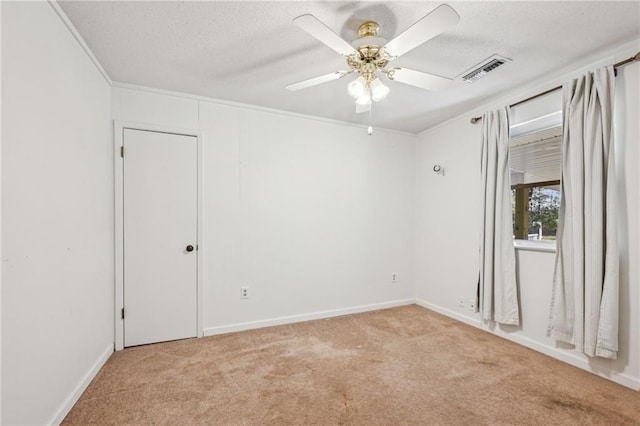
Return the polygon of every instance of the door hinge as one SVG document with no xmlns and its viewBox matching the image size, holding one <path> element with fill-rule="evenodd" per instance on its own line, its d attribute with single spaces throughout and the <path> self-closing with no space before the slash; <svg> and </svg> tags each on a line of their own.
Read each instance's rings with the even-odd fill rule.
<svg viewBox="0 0 640 426">
<path fill-rule="evenodd" d="M 120 151 L 121 158 L 122 157 L 124 157 L 124 146 L 121 146 Z"/>
<path fill-rule="evenodd" d="M 125 311 L 124 306 L 121 310 L 121 319 L 124 319 L 125 317 Z"/>
</svg>

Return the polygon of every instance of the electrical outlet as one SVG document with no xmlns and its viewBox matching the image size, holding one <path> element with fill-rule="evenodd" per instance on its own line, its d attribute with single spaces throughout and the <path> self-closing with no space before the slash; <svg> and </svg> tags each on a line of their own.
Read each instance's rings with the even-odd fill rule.
<svg viewBox="0 0 640 426">
<path fill-rule="evenodd" d="M 475 312 L 476 306 L 476 300 L 474 299 L 469 299 L 468 302 L 469 310 L 473 312 Z"/>
<path fill-rule="evenodd" d="M 241 293 L 240 298 L 243 299 L 248 299 L 249 297 L 249 288 L 247 287 L 241 287 Z"/>
<path fill-rule="evenodd" d="M 397 275 L 396 273 L 392 273 L 391 276 L 391 283 L 397 283 Z"/>
<path fill-rule="evenodd" d="M 465 307 L 465 301 L 464 297 L 460 296 L 459 299 L 458 307 L 463 308 Z"/>
</svg>

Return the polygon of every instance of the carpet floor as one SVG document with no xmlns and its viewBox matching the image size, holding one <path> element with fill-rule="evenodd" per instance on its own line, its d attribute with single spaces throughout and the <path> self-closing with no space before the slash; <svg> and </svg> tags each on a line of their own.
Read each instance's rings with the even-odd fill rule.
<svg viewBox="0 0 640 426">
<path fill-rule="evenodd" d="M 229 425 L 495 425 L 499 424 L 534 425 L 640 424 L 640 393 L 457 321 L 411 304 L 403 307 L 198 339 L 191 339 L 130 348 L 114 353 L 65 419 L 64 425 L 106 424 Z"/>
</svg>

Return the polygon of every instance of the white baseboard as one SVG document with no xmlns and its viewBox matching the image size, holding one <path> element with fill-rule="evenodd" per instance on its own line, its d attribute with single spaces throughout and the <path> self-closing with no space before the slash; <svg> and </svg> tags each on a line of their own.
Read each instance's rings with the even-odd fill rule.
<svg viewBox="0 0 640 426">
<path fill-rule="evenodd" d="M 114 351 L 114 346 L 111 342 L 78 384 L 72 393 L 66 399 L 48 424 L 53 425 L 60 425 L 75 404 L 102 367 L 113 353 Z"/>
<path fill-rule="evenodd" d="M 576 367 L 597 375 L 629 388 L 636 390 L 640 390 L 640 379 L 632 377 L 623 373 L 611 372 L 603 372 L 592 369 L 587 359 L 582 358 L 575 354 L 562 351 L 556 348 L 539 342 L 525 336 L 508 333 L 494 332 L 493 334 L 524 346 Z"/>
<path fill-rule="evenodd" d="M 475 327 L 482 328 L 482 322 L 478 319 L 466 316 L 459 313 L 442 307 L 425 301 L 421 299 L 416 299 L 415 304 L 425 308 L 436 312 L 455 319 L 462 322 L 466 323 Z"/>
<path fill-rule="evenodd" d="M 414 304 L 416 300 L 412 299 L 404 299 L 388 302 L 358 306 L 354 307 L 324 311 L 317 312 L 306 314 L 287 316 L 270 319 L 206 328 L 204 330 L 204 336 L 210 336 L 248 330 L 274 326 L 327 318 L 365 312 Z"/>
<path fill-rule="evenodd" d="M 635 378 L 623 373 L 611 372 L 603 372 L 592 369 L 587 359 L 581 357 L 576 354 L 569 353 L 519 334 L 502 332 L 498 329 L 493 330 L 484 325 L 479 319 L 472 318 L 420 299 L 416 299 L 415 303 L 420 306 L 460 321 L 500 337 L 511 341 L 571 365 L 602 377 L 634 390 L 640 390 L 640 378 Z"/>
</svg>

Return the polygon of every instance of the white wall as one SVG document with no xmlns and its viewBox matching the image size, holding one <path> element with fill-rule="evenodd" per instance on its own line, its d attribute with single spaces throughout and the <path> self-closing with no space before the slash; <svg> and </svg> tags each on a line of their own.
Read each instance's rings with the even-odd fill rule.
<svg viewBox="0 0 640 426">
<path fill-rule="evenodd" d="M 416 206 L 416 297 L 420 304 L 498 334 L 636 389 L 640 387 L 640 299 L 638 262 L 640 258 L 638 167 L 640 156 L 637 142 L 640 137 L 639 123 L 640 63 L 622 67 L 616 80 L 616 145 L 619 173 L 621 254 L 620 299 L 620 347 L 618 360 L 590 359 L 568 347 L 559 345 L 545 335 L 549 310 L 554 253 L 518 250 L 517 255 L 522 321 L 522 327 L 495 328 L 480 324 L 479 316 L 466 307 L 459 307 L 459 298 L 463 297 L 466 305 L 475 297 L 478 269 L 478 246 L 479 224 L 478 215 L 480 196 L 478 187 L 481 125 L 468 123 L 471 117 L 480 115 L 482 111 L 509 104 L 568 80 L 583 71 L 580 65 L 560 76 L 532 86 L 528 93 L 514 93 L 420 134 L 416 156 L 417 189 Z M 635 42 L 590 61 L 585 68 L 610 64 L 634 55 L 640 46 Z M 431 172 L 434 163 L 442 164 L 446 170 L 444 178 Z"/>
<path fill-rule="evenodd" d="M 113 88 L 114 119 L 202 130 L 204 134 L 204 240 L 200 246 L 203 269 L 204 332 L 208 334 L 413 302 L 413 220 L 415 135 L 377 130 L 372 137 L 361 127 L 261 109 L 191 98 L 124 88 Z M 241 286 L 249 286 L 250 299 L 240 300 Z M 391 284 L 391 273 L 397 273 L 398 282 Z"/>
<path fill-rule="evenodd" d="M 44 2 L 2 2 L 2 345 L 2 424 L 41 424 L 60 421 L 85 380 L 113 349 L 113 166 L 110 124 L 110 87 L 50 5 Z"/>
</svg>

